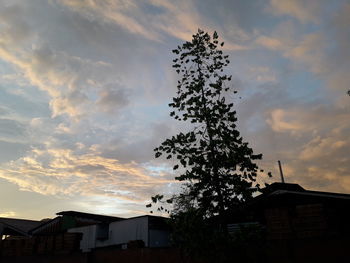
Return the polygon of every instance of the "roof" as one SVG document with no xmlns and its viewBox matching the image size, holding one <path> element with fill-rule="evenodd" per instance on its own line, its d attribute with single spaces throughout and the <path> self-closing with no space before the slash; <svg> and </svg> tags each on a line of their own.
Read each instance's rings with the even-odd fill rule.
<svg viewBox="0 0 350 263">
<path fill-rule="evenodd" d="M 4 218 L 0 218 L 0 224 L 2 224 L 4 228 L 4 233 L 6 233 L 6 231 L 10 231 L 12 233 L 16 233 L 20 235 L 28 235 L 29 230 L 38 226 L 43 223 L 41 221 L 29 220 L 24 219 Z"/>
<path fill-rule="evenodd" d="M 141 215 L 139 216 L 138 216 L 127 218 L 123 221 L 131 221 L 139 219 L 146 218 L 148 219 L 148 227 L 151 229 L 170 230 L 170 226 L 168 223 L 169 218 L 167 217 L 158 216 L 150 215 Z M 117 221 L 116 224 L 119 224 Z"/>
<path fill-rule="evenodd" d="M 281 195 L 285 194 L 289 194 L 307 196 L 311 196 L 329 198 L 350 199 L 350 194 L 339 193 L 329 192 L 317 191 L 307 190 L 297 184 L 287 183 L 279 183 L 277 182 L 270 185 L 269 184 L 266 188 L 262 189 L 262 195 L 256 197 L 264 196 Z"/>
<path fill-rule="evenodd" d="M 311 202 L 313 203 L 318 202 L 324 202 L 339 203 L 350 205 L 350 194 L 317 191 L 307 190 L 297 184 L 281 183 L 274 183 L 261 190 L 262 194 L 255 197 L 247 206 L 251 206 L 251 205 L 260 207 L 262 204 L 269 205 L 274 205 L 278 203 L 281 205 L 294 204 L 301 204 Z"/>
<path fill-rule="evenodd" d="M 275 195 L 291 194 L 295 195 L 308 196 L 320 197 L 327 198 L 346 199 L 350 200 L 350 194 L 334 193 L 330 192 L 326 192 L 316 191 L 306 190 L 302 192 L 298 191 L 279 190 L 277 190 L 269 194 L 270 196 Z"/>
<path fill-rule="evenodd" d="M 64 211 L 56 213 L 56 215 L 67 216 L 77 217 L 82 218 L 89 219 L 101 222 L 102 223 L 106 223 L 123 220 L 126 218 L 124 218 L 112 216 L 103 215 L 87 213 L 83 212 L 73 211 Z"/>
<path fill-rule="evenodd" d="M 284 207 L 293 207 L 314 204 L 323 204 L 333 209 L 346 210 L 350 211 L 350 194 L 327 192 L 307 190 L 297 184 L 283 183 L 274 183 L 261 190 L 262 194 L 258 195 L 240 207 L 235 207 L 227 211 L 227 219 L 229 223 L 235 223 L 253 221 L 264 222 L 265 218 L 264 214 L 266 209 Z"/>
<path fill-rule="evenodd" d="M 41 231 L 46 231 L 46 233 L 50 233 L 59 231 L 60 227 L 60 217 L 58 217 L 48 220 L 46 220 L 36 227 L 32 228 L 29 232 L 29 234 L 37 234 L 43 232 Z"/>
<path fill-rule="evenodd" d="M 104 223 L 109 223 L 117 221 L 126 220 L 123 218 L 111 216 L 94 214 L 75 211 L 62 211 L 57 213 L 58 217 L 57 217 L 42 224 L 31 230 L 31 233 L 36 235 L 39 234 L 41 235 L 44 234 L 56 233 L 64 231 L 69 228 L 95 224 Z M 73 217 L 74 219 L 73 221 L 66 217 Z"/>
<path fill-rule="evenodd" d="M 261 190 L 262 192 L 262 193 L 266 194 L 279 190 L 296 191 L 301 192 L 306 191 L 305 189 L 298 184 L 290 183 L 284 183 L 276 182 L 266 186 L 266 187 Z"/>
<path fill-rule="evenodd" d="M 145 217 L 149 218 L 150 221 L 155 222 L 155 221 L 160 222 L 164 222 L 169 220 L 171 218 L 162 216 L 148 215 L 139 215 L 141 216 L 137 216 L 124 219 L 126 220 L 130 220 L 139 218 L 143 218 Z"/>
</svg>

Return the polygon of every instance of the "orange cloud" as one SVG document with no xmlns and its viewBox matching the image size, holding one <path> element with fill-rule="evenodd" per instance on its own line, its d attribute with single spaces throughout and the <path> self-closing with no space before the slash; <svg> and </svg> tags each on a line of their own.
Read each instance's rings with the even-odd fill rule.
<svg viewBox="0 0 350 263">
<path fill-rule="evenodd" d="M 270 11 L 277 15 L 288 15 L 296 18 L 303 22 L 313 22 L 317 23 L 322 18 L 320 17 L 321 11 L 321 6 L 324 1 L 316 0 L 282 0 L 284 1 L 278 0 L 270 0 Z"/>
<path fill-rule="evenodd" d="M 52 148 L 45 150 L 33 150 L 30 155 L 10 163 L 4 168 L 0 169 L 0 177 L 18 185 L 22 190 L 35 192 L 46 195 L 63 195 L 108 196 L 123 200 L 142 202 L 149 199 L 153 192 L 166 185 L 173 182 L 173 180 L 152 172 L 146 168 L 134 162 L 126 163 L 121 163 L 115 159 L 105 158 L 94 152 L 78 155 L 71 150 L 67 149 L 61 149 Z"/>
<path fill-rule="evenodd" d="M 284 44 L 279 39 L 265 36 L 261 36 L 256 39 L 256 43 L 265 47 L 272 50 L 283 50 Z"/>
<path fill-rule="evenodd" d="M 279 132 L 283 132 L 288 131 L 292 132 L 299 131 L 303 129 L 303 125 L 299 122 L 298 121 L 294 114 L 282 109 L 276 109 L 271 111 L 270 119 L 267 120 L 273 130 Z"/>
</svg>

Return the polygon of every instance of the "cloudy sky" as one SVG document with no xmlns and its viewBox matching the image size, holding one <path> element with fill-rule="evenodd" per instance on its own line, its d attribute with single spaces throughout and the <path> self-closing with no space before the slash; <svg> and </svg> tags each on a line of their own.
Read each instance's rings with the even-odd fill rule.
<svg viewBox="0 0 350 263">
<path fill-rule="evenodd" d="M 178 123 L 169 117 L 167 104 L 175 93 L 177 77 L 171 67 L 172 49 L 188 39 L 200 28 L 212 33 L 215 29 L 225 42 L 225 52 L 230 55 L 231 63 L 228 70 L 233 76 L 232 86 L 239 91 L 240 99 L 233 97 L 238 114 L 240 131 L 257 153 L 263 153 L 262 168 L 273 172 L 274 178 L 260 177 L 259 182 L 279 181 L 276 160 L 282 160 L 286 181 L 298 183 L 309 189 L 350 193 L 350 97 L 346 95 L 350 81 L 350 1 L 306 0 L 190 0 L 0 0 L 0 216 L 40 219 L 44 217 L 53 217 L 57 211 L 74 210 L 124 216 L 132 216 L 148 213 L 145 205 L 154 193 L 170 193 L 176 189 L 169 163 L 155 159 L 152 150 L 164 139 L 181 129 Z"/>
</svg>

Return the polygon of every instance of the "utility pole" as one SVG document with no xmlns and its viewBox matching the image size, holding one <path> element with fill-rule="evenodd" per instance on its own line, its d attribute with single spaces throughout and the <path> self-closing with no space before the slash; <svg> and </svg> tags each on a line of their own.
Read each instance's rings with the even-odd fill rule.
<svg viewBox="0 0 350 263">
<path fill-rule="evenodd" d="M 280 160 L 278 160 L 278 162 L 280 173 L 282 183 L 286 183 L 285 182 L 283 174 L 282 167 Z"/>
</svg>

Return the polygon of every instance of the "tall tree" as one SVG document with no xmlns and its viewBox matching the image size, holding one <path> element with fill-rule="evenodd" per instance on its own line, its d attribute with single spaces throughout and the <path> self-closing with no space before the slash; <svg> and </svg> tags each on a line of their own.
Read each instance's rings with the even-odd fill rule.
<svg viewBox="0 0 350 263">
<path fill-rule="evenodd" d="M 176 55 L 173 66 L 180 77 L 177 86 L 177 94 L 169 105 L 173 110 L 169 115 L 180 121 L 187 121 L 193 124 L 193 129 L 187 132 L 182 132 L 165 140 L 159 147 L 155 148 L 155 157 L 157 158 L 165 154 L 167 159 L 175 158 L 179 162 L 172 168 L 180 173 L 175 179 L 185 183 L 186 189 L 186 199 L 189 199 L 194 206 L 202 211 L 205 217 L 217 216 L 221 217 L 232 205 L 241 203 L 251 198 L 253 193 L 258 190 L 258 185 L 254 183 L 257 177 L 258 167 L 254 161 L 262 158 L 262 154 L 254 154 L 252 150 L 242 138 L 236 126 L 237 118 L 233 103 L 228 101 L 225 95 L 232 92 L 228 84 L 232 77 L 226 74 L 224 69 L 229 64 L 228 55 L 224 55 L 220 48 L 225 44 L 218 41 L 218 35 L 215 31 L 212 36 L 199 29 L 190 42 L 186 42 L 173 51 Z M 161 196 L 157 195 L 153 200 L 157 200 Z"/>
</svg>

